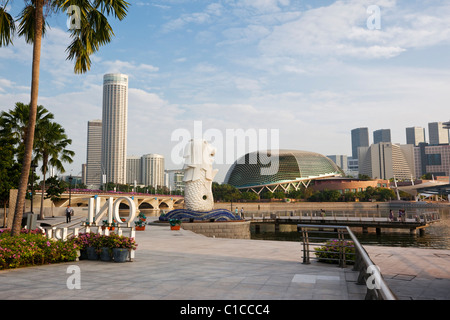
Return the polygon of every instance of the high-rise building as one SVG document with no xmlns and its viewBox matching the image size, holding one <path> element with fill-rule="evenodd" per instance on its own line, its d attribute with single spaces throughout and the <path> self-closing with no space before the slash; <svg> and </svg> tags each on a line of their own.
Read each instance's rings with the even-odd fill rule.
<svg viewBox="0 0 450 320">
<path fill-rule="evenodd" d="M 419 127 L 407 127 L 406 130 L 406 142 L 407 144 L 411 144 L 418 147 L 419 143 L 425 143 L 425 128 Z"/>
<path fill-rule="evenodd" d="M 428 124 L 429 132 L 429 144 L 432 145 L 449 144 L 449 130 L 444 128 L 444 123 L 442 122 L 433 122 Z"/>
<path fill-rule="evenodd" d="M 156 187 L 165 185 L 164 172 L 164 156 L 157 154 L 147 154 L 142 156 L 141 161 L 141 177 L 142 175 L 141 181 L 143 185 L 148 186 Z"/>
<path fill-rule="evenodd" d="M 103 91 L 102 135 L 102 169 L 105 176 L 104 182 L 111 182 L 121 184 L 126 184 L 126 168 L 127 146 L 127 122 L 128 100 L 128 76 L 123 74 L 104 74 Z"/>
<path fill-rule="evenodd" d="M 87 132 L 87 144 L 86 163 L 85 180 L 85 184 L 90 188 L 97 188 L 101 185 L 102 165 L 101 167 L 102 135 L 102 124 L 101 120 L 94 120 L 92 121 L 88 121 Z"/>
<path fill-rule="evenodd" d="M 134 185 L 135 183 L 138 185 L 142 184 L 141 169 L 141 157 L 137 156 L 128 156 L 127 159 L 127 166 L 126 164 L 127 172 L 126 176 L 127 181 L 127 185 L 128 184 Z"/>
<path fill-rule="evenodd" d="M 376 144 L 382 142 L 391 142 L 391 133 L 390 129 L 378 129 L 380 130 L 375 130 L 373 133 L 374 144 Z"/>
<path fill-rule="evenodd" d="M 361 127 L 363 128 L 358 128 L 351 130 L 352 150 L 352 159 L 358 159 L 358 147 L 368 147 L 369 145 L 369 132 L 367 127 Z"/>
<path fill-rule="evenodd" d="M 369 147 L 359 147 L 359 173 L 377 179 L 385 179 L 387 180 L 395 177 L 397 179 L 410 179 L 415 177 L 414 146 L 409 144 L 404 145 L 394 144 L 387 142 L 381 142 L 377 144 L 373 144 Z"/>
<path fill-rule="evenodd" d="M 170 191 L 174 192 L 175 191 L 180 191 L 180 192 L 184 191 L 185 184 L 184 179 L 184 170 L 165 170 L 166 175 L 167 179 L 168 180 L 166 185 L 169 187 Z"/>
<path fill-rule="evenodd" d="M 450 145 L 428 145 L 425 143 L 421 143 L 419 146 L 414 148 L 415 153 L 416 169 L 416 175 L 418 179 L 423 175 L 427 174 L 431 174 L 435 176 L 450 176 Z"/>
</svg>

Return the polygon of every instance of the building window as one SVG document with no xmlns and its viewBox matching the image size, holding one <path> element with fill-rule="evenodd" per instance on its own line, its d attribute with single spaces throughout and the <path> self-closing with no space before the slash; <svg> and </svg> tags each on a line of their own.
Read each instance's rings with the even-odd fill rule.
<svg viewBox="0 0 450 320">
<path fill-rule="evenodd" d="M 430 165 L 441 165 L 441 154 L 427 154 L 427 164 Z"/>
</svg>

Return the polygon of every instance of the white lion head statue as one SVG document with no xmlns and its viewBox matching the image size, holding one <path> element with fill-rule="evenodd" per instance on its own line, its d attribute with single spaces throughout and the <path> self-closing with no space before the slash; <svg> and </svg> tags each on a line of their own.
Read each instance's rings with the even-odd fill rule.
<svg viewBox="0 0 450 320">
<path fill-rule="evenodd" d="M 184 155 L 185 160 L 184 169 L 185 173 L 184 177 L 184 181 L 195 181 L 201 179 L 205 179 L 209 181 L 213 180 L 218 171 L 217 169 L 213 171 L 212 165 L 214 161 L 214 157 L 217 149 L 210 145 L 206 140 L 198 139 L 192 139 L 186 147 Z"/>
</svg>

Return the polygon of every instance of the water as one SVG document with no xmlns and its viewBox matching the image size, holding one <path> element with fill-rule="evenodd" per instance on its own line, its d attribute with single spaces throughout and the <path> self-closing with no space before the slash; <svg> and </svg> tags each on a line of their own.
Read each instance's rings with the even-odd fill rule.
<svg viewBox="0 0 450 320">
<path fill-rule="evenodd" d="M 432 211 L 440 213 L 441 221 L 432 224 L 425 229 L 425 234 L 420 236 L 418 232 L 410 235 L 409 230 L 391 229 L 383 229 L 381 234 L 377 234 L 369 228 L 369 233 L 362 233 L 361 228 L 351 229 L 362 245 L 372 245 L 398 247 L 411 247 L 424 248 L 443 249 L 450 250 L 450 208 L 434 208 Z M 250 238 L 260 240 L 295 241 L 300 241 L 300 235 L 296 230 L 296 226 L 285 227 L 279 232 L 273 232 L 274 226 L 263 229 L 258 233 L 252 228 Z M 408 212 L 412 214 L 424 212 L 428 212 L 431 210 L 419 209 L 409 209 Z"/>
</svg>

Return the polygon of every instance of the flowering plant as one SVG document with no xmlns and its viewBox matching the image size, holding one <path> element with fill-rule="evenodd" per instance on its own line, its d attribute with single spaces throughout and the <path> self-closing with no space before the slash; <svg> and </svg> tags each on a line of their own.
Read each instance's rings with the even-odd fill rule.
<svg viewBox="0 0 450 320">
<path fill-rule="evenodd" d="M 355 257 L 354 258 L 355 252 L 354 241 L 345 240 L 331 239 L 326 242 L 325 245 L 315 249 L 315 254 L 318 258 L 319 261 L 329 263 L 339 263 L 340 255 L 340 250 L 342 250 L 345 255 L 345 259 L 346 263 L 350 264 L 354 263 Z"/>
</svg>

